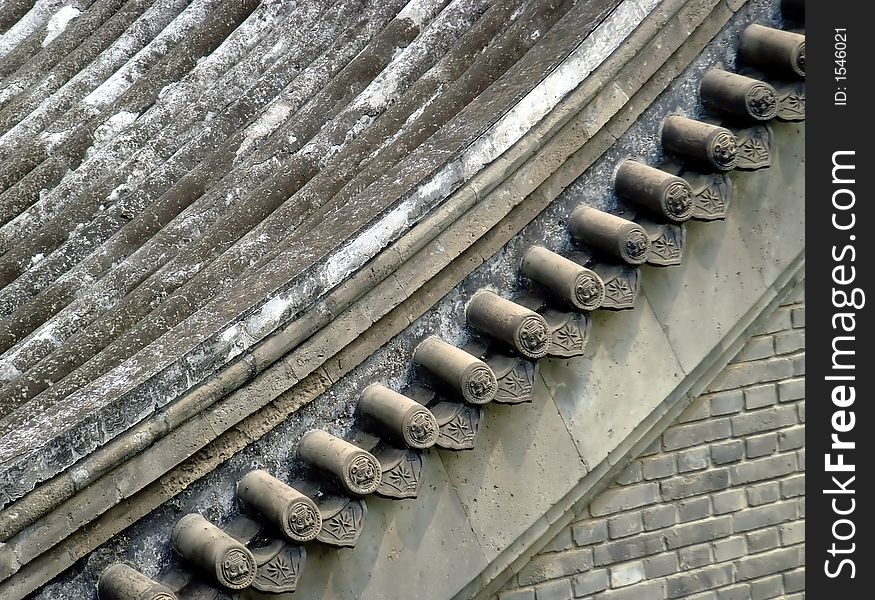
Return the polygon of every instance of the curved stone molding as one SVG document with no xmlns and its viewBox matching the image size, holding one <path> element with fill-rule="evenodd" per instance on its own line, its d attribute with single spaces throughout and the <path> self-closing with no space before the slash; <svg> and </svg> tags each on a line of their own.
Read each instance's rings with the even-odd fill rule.
<svg viewBox="0 0 875 600">
<path fill-rule="evenodd" d="M 651 242 L 647 260 L 648 264 L 656 266 L 672 266 L 681 264 L 683 257 L 684 247 L 686 239 L 686 230 L 683 225 L 663 223 L 658 223 L 645 218 L 640 218 L 639 223 L 646 231 Z"/>
<path fill-rule="evenodd" d="M 805 79 L 805 35 L 764 26 L 757 24 L 752 24 L 745 29 L 741 36 L 738 51 L 741 61 L 745 64 L 780 79 Z"/>
<path fill-rule="evenodd" d="M 525 357 L 535 359 L 544 357 L 547 353 L 550 341 L 548 327 L 541 315 L 490 291 L 484 290 L 476 293 L 467 307 L 466 314 L 468 324 L 475 329 L 490 336 L 512 348 Z"/>
<path fill-rule="evenodd" d="M 640 289 L 639 274 L 637 270 L 626 266 L 600 263 L 595 265 L 591 268 L 600 276 L 605 283 L 606 293 L 602 308 L 617 310 L 633 309 Z"/>
<path fill-rule="evenodd" d="M 673 154 L 693 163 L 706 166 L 721 171 L 727 171 L 735 168 L 737 150 L 735 136 L 728 129 L 677 115 L 671 115 L 664 120 L 662 130 L 662 144 L 666 152 Z"/>
<path fill-rule="evenodd" d="M 362 392 L 358 405 L 361 412 L 376 421 L 384 431 L 391 435 L 393 439 L 416 449 L 425 449 L 434 445 L 438 436 L 438 425 L 430 411 L 419 403 L 380 384 L 376 383 L 369 386 Z"/>
<path fill-rule="evenodd" d="M 367 513 L 367 506 L 364 500 L 329 494 L 321 494 L 317 502 L 322 518 L 323 525 L 316 539 L 325 544 L 336 547 L 346 547 L 350 548 L 355 546 L 363 528 L 364 518 Z"/>
<path fill-rule="evenodd" d="M 649 247 L 649 240 L 644 230 L 638 224 L 618 216 L 587 206 L 578 206 L 571 214 L 568 227 L 573 237 L 605 255 L 634 266 L 645 263 Z"/>
<path fill-rule="evenodd" d="M 243 477 L 237 487 L 237 492 L 242 501 L 256 512 L 275 529 L 281 532 L 288 539 L 294 542 L 305 542 L 315 539 L 321 527 L 321 517 L 315 503 L 302 493 L 287 485 L 263 470 L 253 470 Z"/>
<path fill-rule="evenodd" d="M 714 113 L 758 121 L 766 121 L 775 117 L 778 110 L 778 99 L 776 91 L 771 85 L 753 78 L 719 69 L 710 69 L 703 77 L 700 83 L 700 95 L 705 106 Z"/>
<path fill-rule="evenodd" d="M 689 182 L 693 191 L 693 220 L 708 221 L 725 219 L 727 210 L 732 199 L 732 183 L 730 177 L 725 173 L 700 173 L 692 171 L 682 173 L 683 177 Z"/>
<path fill-rule="evenodd" d="M 380 486 L 381 467 L 376 458 L 368 452 L 344 440 L 319 429 L 313 429 L 304 434 L 298 446 L 298 455 L 305 461 L 318 468 L 331 474 L 345 491 L 355 496 L 363 496 L 373 493 Z"/>
<path fill-rule="evenodd" d="M 416 347 L 413 358 L 415 364 L 422 366 L 437 379 L 441 387 L 449 391 L 453 396 L 473 404 L 486 404 L 494 399 L 497 387 L 497 383 L 495 375 L 486 363 L 461 349 L 451 345 L 431 335 Z"/>
<path fill-rule="evenodd" d="M 672 222 L 681 223 L 692 217 L 692 191 L 688 183 L 681 178 L 637 161 L 626 160 L 620 166 L 616 174 L 615 183 L 616 192 L 620 197 L 648 210 Z"/>
<path fill-rule="evenodd" d="M 776 84 L 775 88 L 778 96 L 777 119 L 792 122 L 805 120 L 806 96 L 804 82 L 785 82 Z"/>
<path fill-rule="evenodd" d="M 521 271 L 524 275 L 542 285 L 555 297 L 571 308 L 583 311 L 591 311 L 600 307 L 604 297 L 604 284 L 594 272 L 583 266 L 541 246 L 532 246 L 524 254 L 521 263 Z"/>
<path fill-rule="evenodd" d="M 482 407 L 473 405 L 449 402 L 439 402 L 430 408 L 439 425 L 439 435 L 436 445 L 442 448 L 450 450 L 465 450 L 474 448 L 475 440 L 483 414 Z"/>
<path fill-rule="evenodd" d="M 550 343 L 547 356 L 559 358 L 570 358 L 583 355 L 586 346 L 588 333 L 590 325 L 590 317 L 587 313 L 569 312 L 548 308 L 542 313 L 549 327 L 550 335 Z"/>
<path fill-rule="evenodd" d="M 771 166 L 772 143 L 773 137 L 771 129 L 767 126 L 760 125 L 740 130 L 735 133 L 738 143 L 738 151 L 737 168 L 741 170 L 757 170 Z"/>
<path fill-rule="evenodd" d="M 375 453 L 382 467 L 381 485 L 376 490 L 377 495 L 395 499 L 416 498 L 418 495 L 422 479 L 423 459 L 420 453 L 410 450 L 403 450 L 384 446 Z M 437 423 L 434 428 L 437 434 Z"/>
<path fill-rule="evenodd" d="M 177 600 L 177 596 L 167 588 L 124 563 L 116 563 L 106 568 L 101 574 L 98 583 L 98 600 Z"/>
<path fill-rule="evenodd" d="M 497 379 L 497 390 L 494 402 L 508 404 L 518 404 L 532 401 L 534 385 L 538 370 L 538 363 L 519 356 L 510 356 L 496 352 L 490 352 L 484 359 L 496 375 Z"/>
<path fill-rule="evenodd" d="M 241 590 L 250 586 L 256 575 L 256 566 L 255 559 L 249 549 L 199 514 L 193 513 L 183 517 L 175 524 L 171 537 L 172 546 L 180 556 L 211 576 L 213 580 L 223 587 L 232 590 Z"/>
<path fill-rule="evenodd" d="M 279 540 L 271 540 L 267 545 L 250 548 L 257 563 L 257 573 L 250 587 L 261 592 L 270 593 L 286 593 L 295 591 L 306 560 L 306 551 L 303 546 L 291 545 Z"/>
</svg>

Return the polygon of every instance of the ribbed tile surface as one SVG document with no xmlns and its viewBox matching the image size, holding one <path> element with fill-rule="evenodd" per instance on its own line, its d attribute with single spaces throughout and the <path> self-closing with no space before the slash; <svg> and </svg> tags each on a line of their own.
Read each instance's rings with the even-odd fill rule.
<svg viewBox="0 0 875 600">
<path fill-rule="evenodd" d="M 215 370 L 239 353 L 207 340 L 234 334 L 243 348 L 264 337 L 285 319 L 305 312 L 322 282 L 305 279 L 312 266 L 365 231 L 424 184 L 563 60 L 596 23 L 579 23 L 581 15 L 606 14 L 617 0 L 412 0 L 264 0 L 7 0 L 0 9 L 0 304 L 0 441 L 2 506 L 130 426 L 129 420 L 98 412 L 185 355 Z M 33 477 L 17 478 L 15 469 L 36 449 L 52 441 L 56 429 L 82 423 L 80 445 L 38 458 Z M 139 419 L 203 379 L 203 370 L 177 370 L 170 386 L 151 390 L 135 407 Z M 242 316 L 270 309 L 279 296 L 278 314 L 264 325 L 233 329 Z M 560 51 L 532 52 L 554 28 L 563 30 Z M 380 239 L 369 251 L 372 255 L 387 241 Z M 408 226 L 422 215 L 410 213 Z"/>
</svg>

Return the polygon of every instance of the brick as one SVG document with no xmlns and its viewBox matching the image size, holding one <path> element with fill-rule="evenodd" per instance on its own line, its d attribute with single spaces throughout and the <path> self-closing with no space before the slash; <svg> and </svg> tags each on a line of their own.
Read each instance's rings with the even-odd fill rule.
<svg viewBox="0 0 875 600">
<path fill-rule="evenodd" d="M 800 376 L 805 375 L 805 354 L 806 353 L 802 352 L 797 354 L 789 356 L 791 367 L 791 371 L 794 376 Z"/>
<path fill-rule="evenodd" d="M 660 453 L 662 451 L 661 438 L 658 437 L 650 443 L 640 454 L 641 457 L 648 456 Z"/>
<path fill-rule="evenodd" d="M 804 495 L 797 499 L 797 517 L 801 518 L 805 518 L 805 499 Z"/>
<path fill-rule="evenodd" d="M 678 511 L 678 520 L 682 523 L 696 520 L 708 517 L 711 513 L 711 501 L 708 496 L 685 500 L 677 503 Z"/>
<path fill-rule="evenodd" d="M 675 462 L 676 458 L 675 454 L 669 454 L 648 458 L 642 460 L 643 478 L 646 480 L 661 479 L 673 475 L 677 471 Z"/>
<path fill-rule="evenodd" d="M 804 425 L 803 425 L 780 430 L 778 433 L 778 449 L 782 452 L 795 449 L 803 448 L 805 444 L 805 429 Z"/>
<path fill-rule="evenodd" d="M 784 592 L 787 593 L 800 592 L 805 590 L 805 569 L 801 568 L 783 573 L 783 582 Z"/>
<path fill-rule="evenodd" d="M 777 355 L 788 354 L 805 349 L 805 329 L 795 329 L 789 331 L 781 332 L 775 335 L 775 349 Z"/>
<path fill-rule="evenodd" d="M 748 504 L 752 507 L 775 502 L 780 498 L 779 482 L 774 481 L 748 487 L 747 490 Z"/>
<path fill-rule="evenodd" d="M 535 592 L 533 588 L 526 588 L 517 590 L 501 592 L 498 595 L 498 600 L 535 600 Z"/>
<path fill-rule="evenodd" d="M 777 389 L 775 384 L 767 384 L 746 388 L 744 391 L 745 409 L 750 410 L 770 406 L 777 403 Z"/>
<path fill-rule="evenodd" d="M 805 396 L 805 381 L 803 377 L 788 379 L 778 383 L 778 396 L 779 402 L 787 402 L 799 400 L 804 400 Z"/>
<path fill-rule="evenodd" d="M 757 530 L 746 535 L 748 549 L 751 554 L 775 549 L 780 545 L 778 532 L 777 528 L 769 528 L 761 530 Z"/>
<path fill-rule="evenodd" d="M 724 442 L 711 445 L 711 459 L 715 465 L 720 465 L 727 464 L 739 461 L 743 458 L 744 448 L 744 443 L 740 440 L 731 440 L 733 441 Z"/>
<path fill-rule="evenodd" d="M 592 548 L 579 548 L 559 553 L 543 554 L 535 557 L 519 572 L 518 577 L 520 584 L 526 586 L 583 572 L 592 568 L 593 564 Z"/>
<path fill-rule="evenodd" d="M 732 516 L 723 516 L 703 521 L 699 521 L 683 525 L 678 525 L 664 532 L 667 548 L 673 549 L 714 540 L 729 535 L 732 530 Z"/>
<path fill-rule="evenodd" d="M 705 446 L 704 447 L 694 448 L 679 452 L 677 456 L 677 468 L 678 472 L 682 473 L 704 469 L 708 467 L 710 463 L 709 458 L 709 447 Z"/>
<path fill-rule="evenodd" d="M 674 505 L 669 504 L 645 509 L 642 512 L 644 528 L 648 531 L 673 525 L 678 521 L 677 509 Z"/>
<path fill-rule="evenodd" d="M 781 497 L 785 499 L 804 495 L 805 491 L 805 478 L 804 474 L 800 474 L 783 479 L 780 484 L 781 488 Z"/>
<path fill-rule="evenodd" d="M 767 382 L 775 381 L 792 377 L 795 373 L 791 355 L 769 359 L 731 364 L 726 367 L 711 385 L 711 391 L 720 391 L 739 388 Z"/>
<path fill-rule="evenodd" d="M 747 544 L 744 536 L 735 536 L 726 538 L 713 542 L 714 557 L 716 562 L 723 562 L 744 556 L 747 552 Z"/>
<path fill-rule="evenodd" d="M 767 358 L 774 355 L 774 341 L 772 335 L 763 335 L 750 338 L 738 355 L 734 362 L 742 362 Z"/>
<path fill-rule="evenodd" d="M 659 483 L 644 483 L 620 488 L 610 488 L 606 490 L 590 503 L 589 508 L 591 513 L 595 516 L 601 516 L 658 502 L 660 498 Z"/>
<path fill-rule="evenodd" d="M 693 596 L 687 596 L 685 600 L 717 600 L 717 592 L 712 590 L 708 591 L 692 595 Z"/>
<path fill-rule="evenodd" d="M 644 580 L 645 576 L 644 566 L 642 562 L 636 561 L 615 566 L 610 568 L 610 580 L 612 588 L 619 588 L 634 584 Z"/>
<path fill-rule="evenodd" d="M 705 566 L 713 563 L 713 552 L 710 544 L 702 544 L 694 546 L 679 549 L 678 552 L 679 565 L 684 571 Z"/>
<path fill-rule="evenodd" d="M 700 396 L 691 402 L 689 406 L 680 413 L 676 422 L 680 423 L 684 423 L 703 420 L 706 419 L 710 416 L 710 402 L 708 397 L 704 396 Z"/>
<path fill-rule="evenodd" d="M 772 454 L 777 450 L 778 440 L 778 432 L 770 432 L 768 433 L 749 437 L 745 439 L 746 457 L 750 459 L 767 456 Z"/>
<path fill-rule="evenodd" d="M 685 448 L 728 437 L 731 433 L 731 427 L 730 418 L 727 417 L 669 427 L 663 435 L 663 443 L 666 449 L 673 450 Z"/>
<path fill-rule="evenodd" d="M 804 424 L 805 422 L 805 406 L 804 402 L 797 404 L 797 406 L 798 418 L 799 422 Z"/>
<path fill-rule="evenodd" d="M 740 580 L 751 580 L 793 569 L 799 566 L 799 556 L 796 548 L 782 548 L 780 549 L 740 558 L 736 563 L 737 575 Z"/>
<path fill-rule="evenodd" d="M 616 541 L 600 544 L 594 548 L 594 564 L 598 566 L 627 561 L 663 552 L 667 549 L 665 538 L 662 531 L 637 535 Z"/>
<path fill-rule="evenodd" d="M 652 579 L 663 577 L 667 575 L 673 574 L 679 571 L 679 563 L 678 556 L 675 552 L 671 552 L 648 558 L 643 561 L 646 577 Z"/>
<path fill-rule="evenodd" d="M 719 589 L 717 594 L 718 600 L 750 600 L 751 596 L 750 586 L 747 584 L 738 584 Z"/>
<path fill-rule="evenodd" d="M 620 475 L 617 479 L 616 483 L 620 485 L 628 485 L 642 481 L 642 469 L 641 462 L 636 460 L 631 463 Z"/>
<path fill-rule="evenodd" d="M 543 583 L 535 587 L 535 596 L 536 600 L 572 600 L 573 596 L 570 579 L 562 579 L 564 580 L 552 581 Z"/>
<path fill-rule="evenodd" d="M 803 306 L 792 308 L 791 313 L 791 321 L 794 328 L 805 328 L 805 307 Z"/>
<path fill-rule="evenodd" d="M 782 546 L 788 546 L 801 543 L 805 541 L 805 530 L 804 521 L 797 521 L 790 523 L 784 524 L 779 527 L 779 530 Z"/>
<path fill-rule="evenodd" d="M 631 512 L 609 519 L 608 524 L 609 535 L 612 539 L 624 537 L 638 533 L 643 530 L 643 524 L 641 512 Z"/>
<path fill-rule="evenodd" d="M 588 521 L 575 524 L 572 528 L 572 534 L 574 542 L 579 546 L 585 546 L 606 540 L 608 536 L 607 520 L 598 520 L 596 521 Z"/>
<path fill-rule="evenodd" d="M 795 306 L 805 301 L 805 281 L 803 278 L 799 283 L 795 284 L 793 288 L 789 290 L 782 302 L 782 306 L 788 306 L 792 309 Z"/>
<path fill-rule="evenodd" d="M 779 477 L 796 471 L 797 460 L 795 454 L 779 454 L 774 456 L 744 462 L 731 467 L 733 485 L 738 485 Z"/>
<path fill-rule="evenodd" d="M 670 501 L 719 490 L 726 488 L 729 484 L 729 470 L 725 468 L 719 468 L 663 480 L 659 483 L 664 500 Z"/>
<path fill-rule="evenodd" d="M 726 585 L 732 582 L 732 565 L 727 564 L 723 565 L 714 565 L 695 571 L 671 576 L 666 579 L 666 598 L 685 598 L 694 593 Z"/>
<path fill-rule="evenodd" d="M 764 322 L 760 330 L 766 333 L 774 333 L 790 329 L 792 329 L 792 309 L 788 306 L 781 306 L 774 311 Z"/>
<path fill-rule="evenodd" d="M 641 600 L 645 598 L 648 600 L 662 600 L 666 598 L 665 591 L 665 583 L 660 580 L 655 582 L 645 582 L 617 590 L 610 590 L 594 596 L 593 600 Z"/>
<path fill-rule="evenodd" d="M 744 396 L 742 390 L 731 390 L 718 393 L 711 394 L 710 412 L 712 416 L 719 416 L 733 414 L 740 412 L 744 406 Z"/>
<path fill-rule="evenodd" d="M 783 405 L 777 407 L 749 412 L 731 417 L 732 427 L 732 435 L 738 437 L 795 425 L 797 421 L 798 415 L 794 405 Z"/>
<path fill-rule="evenodd" d="M 565 528 L 549 543 L 545 547 L 541 549 L 541 553 L 557 552 L 572 548 L 574 544 L 572 537 L 572 532 L 571 528 Z"/>
<path fill-rule="evenodd" d="M 609 582 L 609 572 L 605 569 L 601 569 L 575 576 L 572 580 L 573 593 L 575 597 L 584 597 L 607 589 Z"/>
<path fill-rule="evenodd" d="M 734 532 L 742 532 L 762 528 L 796 519 L 797 511 L 797 503 L 791 500 L 753 508 L 749 508 L 732 514 Z"/>
<path fill-rule="evenodd" d="M 711 499 L 714 513 L 718 515 L 737 511 L 747 507 L 747 503 L 746 494 L 744 489 L 734 489 L 712 495 Z"/>
<path fill-rule="evenodd" d="M 783 596 L 783 583 L 781 575 L 775 575 L 751 583 L 751 600 L 764 600 L 772 598 L 777 598 Z"/>
</svg>

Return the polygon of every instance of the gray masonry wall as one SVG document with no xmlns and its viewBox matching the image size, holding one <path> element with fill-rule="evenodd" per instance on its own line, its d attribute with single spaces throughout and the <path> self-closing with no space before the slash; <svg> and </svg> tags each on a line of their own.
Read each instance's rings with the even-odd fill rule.
<svg viewBox="0 0 875 600">
<path fill-rule="evenodd" d="M 561 531 L 559 535 L 508 582 L 497 600 L 563 600 L 590 597 L 596 600 L 653 600 L 684 598 L 691 600 L 757 600 L 775 598 L 804 599 L 804 437 L 805 433 L 804 366 L 804 284 L 797 286 L 714 382 L 642 456 L 632 462 L 616 483 L 596 497 L 578 520 Z"/>
</svg>

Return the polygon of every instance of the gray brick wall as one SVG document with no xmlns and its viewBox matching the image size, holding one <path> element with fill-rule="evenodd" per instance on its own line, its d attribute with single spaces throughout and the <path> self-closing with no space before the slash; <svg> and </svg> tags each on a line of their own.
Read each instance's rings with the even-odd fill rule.
<svg viewBox="0 0 875 600">
<path fill-rule="evenodd" d="M 691 404 L 671 427 L 577 518 L 508 582 L 497 596 L 498 600 L 568 600 L 576 597 L 597 600 L 658 600 L 680 598 L 695 600 L 760 600 L 769 598 L 804 599 L 804 283 L 795 289 L 712 384 L 708 392 Z"/>
</svg>

